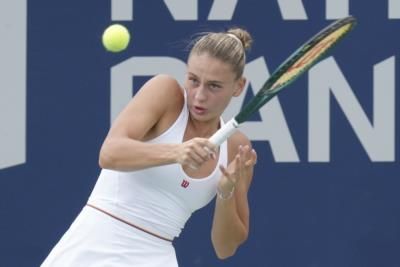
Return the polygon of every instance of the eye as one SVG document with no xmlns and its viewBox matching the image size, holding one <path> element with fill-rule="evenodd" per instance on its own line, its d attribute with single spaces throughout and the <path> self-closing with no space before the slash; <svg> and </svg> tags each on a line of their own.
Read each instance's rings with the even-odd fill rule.
<svg viewBox="0 0 400 267">
<path fill-rule="evenodd" d="M 219 90 L 221 87 L 221 85 L 216 83 L 210 83 L 209 86 L 210 89 L 214 91 Z"/>
<path fill-rule="evenodd" d="M 197 85 L 199 82 L 197 78 L 193 77 L 189 77 L 188 79 L 191 85 Z"/>
</svg>

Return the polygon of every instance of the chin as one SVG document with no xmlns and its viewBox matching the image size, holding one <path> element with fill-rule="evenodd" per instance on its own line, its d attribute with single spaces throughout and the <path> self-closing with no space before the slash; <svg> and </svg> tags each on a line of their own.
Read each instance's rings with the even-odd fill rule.
<svg viewBox="0 0 400 267">
<path fill-rule="evenodd" d="M 215 117 L 211 117 L 211 116 L 207 114 L 208 115 L 201 115 L 193 113 L 190 113 L 190 117 L 195 120 L 199 122 L 206 123 L 212 123 L 215 119 Z"/>
</svg>

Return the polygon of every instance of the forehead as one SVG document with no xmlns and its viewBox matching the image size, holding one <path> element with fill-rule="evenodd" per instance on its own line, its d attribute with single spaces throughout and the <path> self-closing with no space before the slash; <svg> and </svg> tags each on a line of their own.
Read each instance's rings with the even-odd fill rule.
<svg viewBox="0 0 400 267">
<path fill-rule="evenodd" d="M 220 60 L 205 53 L 199 55 L 195 54 L 191 55 L 188 60 L 188 72 L 200 77 L 204 78 L 208 80 L 212 80 L 225 81 L 234 80 L 235 75 L 230 65 Z"/>
</svg>

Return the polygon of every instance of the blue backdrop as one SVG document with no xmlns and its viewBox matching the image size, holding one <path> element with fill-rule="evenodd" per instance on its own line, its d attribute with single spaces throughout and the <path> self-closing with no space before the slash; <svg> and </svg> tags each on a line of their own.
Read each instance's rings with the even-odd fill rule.
<svg viewBox="0 0 400 267">
<path fill-rule="evenodd" d="M 358 18 L 358 26 L 328 57 L 262 110 L 243 129 L 252 139 L 259 156 L 254 179 L 249 195 L 251 208 L 251 227 L 249 239 L 231 259 L 218 261 L 211 246 L 210 231 L 214 203 L 193 215 L 175 245 L 180 266 L 339 267 L 400 267 L 400 189 L 398 95 L 400 0 L 369 1 L 353 0 L 300 1 L 272 1 L 172 0 L 158 1 L 110 0 L 98 1 L 2 0 L 0 7 L 0 31 L 1 35 L 0 72 L 0 266 L 13 267 L 38 266 L 68 227 L 85 203 L 99 173 L 98 152 L 114 115 L 135 91 L 149 77 L 159 72 L 170 72 L 179 78 L 186 58 L 185 44 L 192 35 L 200 31 L 221 30 L 237 25 L 244 26 L 254 35 L 255 43 L 248 57 L 246 72 L 249 82 L 244 96 L 236 100 L 227 112 L 227 118 L 253 95 L 275 67 L 312 35 L 335 19 L 351 14 Z M 106 27 L 116 21 L 128 27 L 132 35 L 132 42 L 126 51 L 115 54 L 106 52 L 101 45 L 101 34 Z"/>
</svg>

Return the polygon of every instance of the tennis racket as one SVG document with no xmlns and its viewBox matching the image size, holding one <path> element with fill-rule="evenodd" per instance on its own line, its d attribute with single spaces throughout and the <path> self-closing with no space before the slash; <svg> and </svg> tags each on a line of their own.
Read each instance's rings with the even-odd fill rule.
<svg viewBox="0 0 400 267">
<path fill-rule="evenodd" d="M 237 115 L 221 127 L 209 140 L 213 143 L 219 146 L 223 142 L 238 128 L 240 124 L 246 121 L 252 114 L 258 110 L 283 89 L 292 83 L 305 72 L 325 56 L 329 50 L 333 48 L 335 44 L 345 36 L 356 24 L 356 19 L 351 16 L 337 20 L 329 25 L 314 36 L 299 48 L 274 71 L 256 95 L 245 106 Z"/>
</svg>

